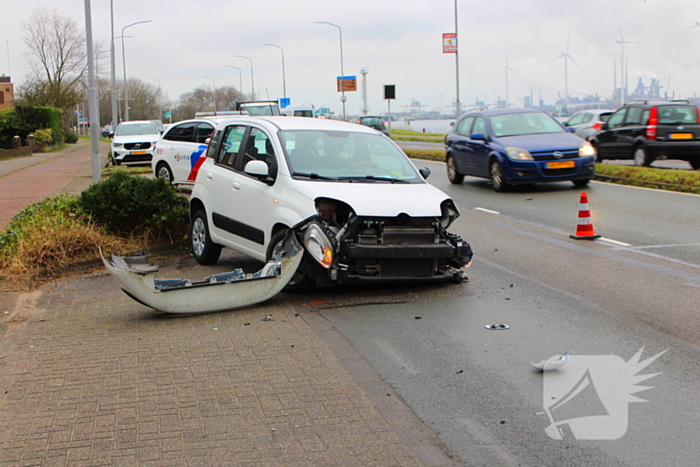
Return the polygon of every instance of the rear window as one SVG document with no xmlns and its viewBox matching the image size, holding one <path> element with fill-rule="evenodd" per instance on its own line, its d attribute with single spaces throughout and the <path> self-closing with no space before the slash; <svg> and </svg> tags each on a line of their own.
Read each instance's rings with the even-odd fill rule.
<svg viewBox="0 0 700 467">
<path fill-rule="evenodd" d="M 662 105 L 658 107 L 658 114 L 659 124 L 692 124 L 698 122 L 696 107 L 689 105 L 668 105 L 666 106 Z"/>
</svg>

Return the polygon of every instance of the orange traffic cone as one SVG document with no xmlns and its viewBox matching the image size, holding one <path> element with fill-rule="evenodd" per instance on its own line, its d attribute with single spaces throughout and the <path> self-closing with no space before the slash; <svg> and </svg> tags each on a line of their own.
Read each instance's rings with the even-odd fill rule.
<svg viewBox="0 0 700 467">
<path fill-rule="evenodd" d="M 580 207 L 578 217 L 578 222 L 575 234 L 569 236 L 574 239 L 582 239 L 593 240 L 601 237 L 600 235 L 596 235 L 593 228 L 590 217 L 587 193 L 582 191 L 580 199 Z"/>
</svg>

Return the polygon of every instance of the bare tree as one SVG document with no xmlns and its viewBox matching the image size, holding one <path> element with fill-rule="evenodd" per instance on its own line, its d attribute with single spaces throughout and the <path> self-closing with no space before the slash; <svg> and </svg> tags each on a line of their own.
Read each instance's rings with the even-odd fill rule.
<svg viewBox="0 0 700 467">
<path fill-rule="evenodd" d="M 80 100 L 80 90 L 75 88 L 85 72 L 87 61 L 87 53 L 84 33 L 78 27 L 78 23 L 72 17 L 61 14 L 58 10 L 37 9 L 31 14 L 29 22 L 22 24 L 25 35 L 25 43 L 29 49 L 29 61 L 33 74 L 27 84 L 20 88 L 20 97 L 31 104 L 56 107 L 67 111 Z"/>
</svg>

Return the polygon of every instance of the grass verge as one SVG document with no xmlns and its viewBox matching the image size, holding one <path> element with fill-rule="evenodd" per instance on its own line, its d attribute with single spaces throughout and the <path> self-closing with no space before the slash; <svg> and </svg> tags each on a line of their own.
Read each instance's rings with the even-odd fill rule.
<svg viewBox="0 0 700 467">
<path fill-rule="evenodd" d="M 694 170 L 668 169 L 610 164 L 596 164 L 596 173 L 594 179 L 599 181 L 624 185 L 660 189 L 664 190 L 696 194 L 700 194 L 700 171 Z M 410 158 L 445 162 L 445 150 L 415 150 L 407 149 L 403 150 Z"/>
</svg>

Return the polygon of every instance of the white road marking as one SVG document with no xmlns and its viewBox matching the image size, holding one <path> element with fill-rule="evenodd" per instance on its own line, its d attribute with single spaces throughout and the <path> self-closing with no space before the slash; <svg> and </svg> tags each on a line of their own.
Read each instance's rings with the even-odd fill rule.
<svg viewBox="0 0 700 467">
<path fill-rule="evenodd" d="M 500 215 L 500 212 L 487 209 L 478 207 L 476 207 L 473 209 L 480 211 L 488 213 Z"/>
<path fill-rule="evenodd" d="M 627 243 L 618 241 L 604 237 L 600 237 L 600 239 L 598 240 L 608 243 L 618 245 L 618 246 L 631 247 L 632 245 Z"/>
</svg>

